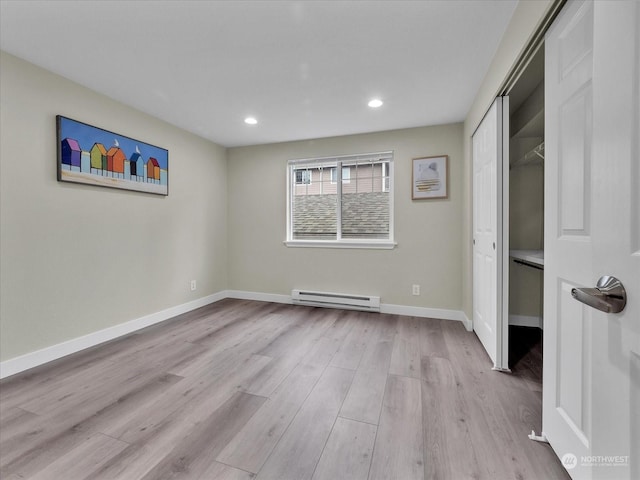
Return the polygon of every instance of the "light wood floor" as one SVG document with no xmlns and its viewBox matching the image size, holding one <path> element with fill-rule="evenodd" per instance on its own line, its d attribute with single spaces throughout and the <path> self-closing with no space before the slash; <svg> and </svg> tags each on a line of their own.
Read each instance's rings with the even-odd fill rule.
<svg viewBox="0 0 640 480">
<path fill-rule="evenodd" d="M 333 479 L 558 479 L 569 478 L 549 446 L 528 440 L 527 433 L 541 429 L 541 384 L 525 355 L 520 355 L 512 375 L 491 371 L 491 364 L 476 336 L 457 322 L 227 299 L 107 344 L 68 357 L 0 382 L 0 478 L 5 479 L 99 480 L 104 479 Z"/>
</svg>

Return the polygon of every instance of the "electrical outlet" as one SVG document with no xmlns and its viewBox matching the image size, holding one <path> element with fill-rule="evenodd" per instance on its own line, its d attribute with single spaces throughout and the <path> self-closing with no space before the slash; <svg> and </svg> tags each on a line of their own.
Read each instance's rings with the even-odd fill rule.
<svg viewBox="0 0 640 480">
<path fill-rule="evenodd" d="M 197 287 L 196 282 L 196 280 L 191 280 L 190 285 L 191 291 L 195 291 Z"/>
<path fill-rule="evenodd" d="M 418 285 L 414 284 L 413 286 L 412 284 L 412 295 L 416 296 L 420 295 L 420 285 Z"/>
</svg>

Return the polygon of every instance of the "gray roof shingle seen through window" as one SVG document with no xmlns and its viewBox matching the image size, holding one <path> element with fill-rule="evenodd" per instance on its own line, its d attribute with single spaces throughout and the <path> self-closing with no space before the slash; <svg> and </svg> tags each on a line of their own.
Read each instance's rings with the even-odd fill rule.
<svg viewBox="0 0 640 480">
<path fill-rule="evenodd" d="M 389 238 L 389 192 L 369 192 L 361 193 L 342 194 L 342 238 Z M 336 211 L 337 195 L 295 195 L 293 205 L 293 239 L 313 238 L 318 239 L 335 239 L 337 227 Z"/>
</svg>

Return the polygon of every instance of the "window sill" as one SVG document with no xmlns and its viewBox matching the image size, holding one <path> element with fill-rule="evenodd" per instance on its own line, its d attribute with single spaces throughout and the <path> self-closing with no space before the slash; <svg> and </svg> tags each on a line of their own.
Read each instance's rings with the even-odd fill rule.
<svg viewBox="0 0 640 480">
<path fill-rule="evenodd" d="M 343 240 L 339 241 L 327 240 L 291 240 L 282 242 L 288 247 L 296 247 L 327 248 L 358 249 L 393 249 L 398 244 L 389 240 L 374 241 L 358 240 Z"/>
</svg>

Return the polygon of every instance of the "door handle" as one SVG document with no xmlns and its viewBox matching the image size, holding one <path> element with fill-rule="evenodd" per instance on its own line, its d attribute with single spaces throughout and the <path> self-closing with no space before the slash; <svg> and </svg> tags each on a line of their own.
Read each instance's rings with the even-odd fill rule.
<svg viewBox="0 0 640 480">
<path fill-rule="evenodd" d="M 603 276 L 598 280 L 596 288 L 572 288 L 571 293 L 572 297 L 581 302 L 605 313 L 618 313 L 623 311 L 626 305 L 627 297 L 626 292 L 620 280 L 612 276 Z"/>
</svg>

